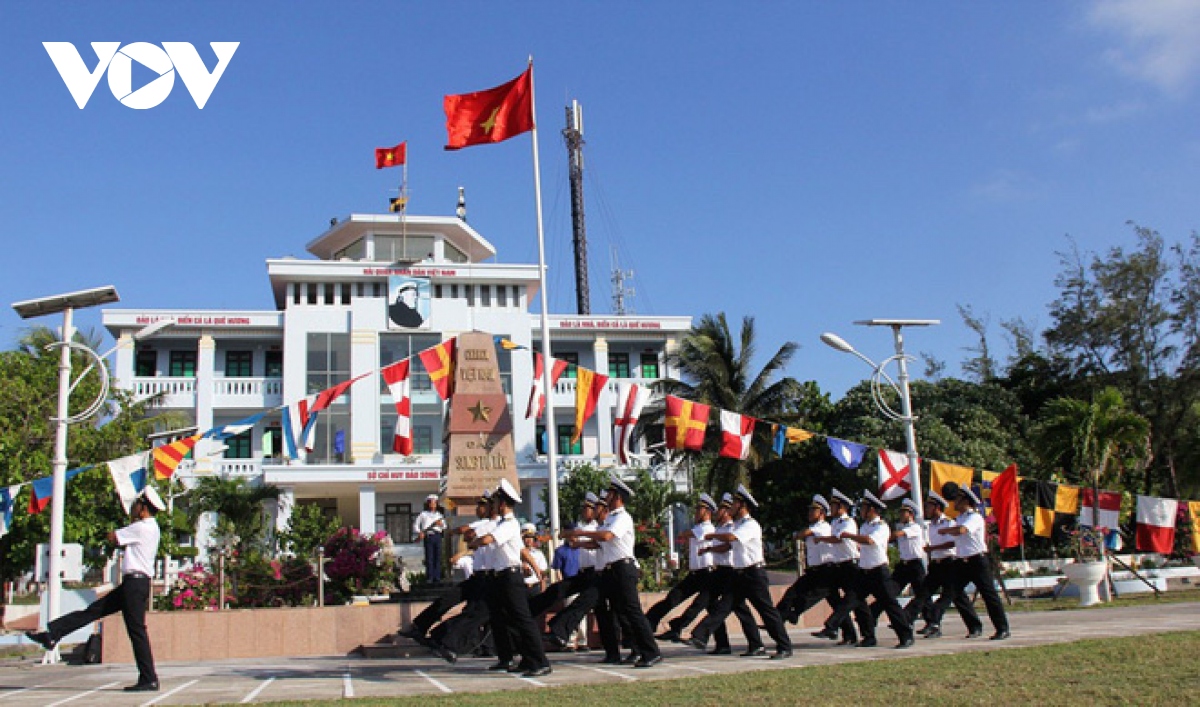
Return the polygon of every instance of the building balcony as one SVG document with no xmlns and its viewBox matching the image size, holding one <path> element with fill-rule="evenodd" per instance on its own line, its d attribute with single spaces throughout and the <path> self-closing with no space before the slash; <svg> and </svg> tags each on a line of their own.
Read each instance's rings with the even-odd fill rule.
<svg viewBox="0 0 1200 707">
<path fill-rule="evenodd" d="M 552 400 L 555 407 L 571 407 L 575 406 L 576 386 L 576 379 L 561 378 L 554 386 Z M 615 402 L 619 387 L 626 383 L 635 383 L 639 385 L 648 386 L 661 379 L 655 378 L 610 378 L 605 386 L 607 391 Z"/>
<path fill-rule="evenodd" d="M 183 408 L 194 409 L 196 405 L 196 379 L 191 377 L 136 377 L 130 388 L 136 400 L 142 400 L 156 396 L 161 396 L 159 406 L 165 408 Z"/>
<path fill-rule="evenodd" d="M 283 380 L 278 377 L 259 378 L 251 377 L 237 377 L 235 378 L 215 378 L 214 383 L 214 408 L 258 408 L 275 407 L 283 404 Z"/>
</svg>

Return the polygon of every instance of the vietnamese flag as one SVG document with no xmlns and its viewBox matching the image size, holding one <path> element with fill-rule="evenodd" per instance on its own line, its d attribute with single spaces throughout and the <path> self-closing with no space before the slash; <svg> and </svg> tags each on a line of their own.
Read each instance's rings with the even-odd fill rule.
<svg viewBox="0 0 1200 707">
<path fill-rule="evenodd" d="M 668 395 L 666 398 L 665 441 L 667 449 L 683 449 L 698 450 L 702 449 L 710 411 L 710 406 Z"/>
<path fill-rule="evenodd" d="M 534 129 L 532 91 L 532 65 L 526 71 L 516 78 L 500 86 L 472 93 L 444 96 L 444 110 L 447 118 L 446 125 L 448 136 L 445 150 L 455 150 L 472 145 L 500 142 Z"/>
<path fill-rule="evenodd" d="M 996 477 L 991 483 L 991 502 L 992 512 L 997 522 L 999 545 L 1002 550 L 1023 545 L 1023 528 L 1018 488 L 1017 465 L 1012 463 L 1007 469 Z"/>
<path fill-rule="evenodd" d="M 376 148 L 375 153 L 376 169 L 398 166 L 406 164 L 407 141 L 390 148 Z"/>
<path fill-rule="evenodd" d="M 436 346 L 425 350 L 417 355 L 430 376 L 431 382 L 437 393 L 442 400 L 448 400 L 451 394 L 454 372 L 455 339 L 451 338 Z"/>
</svg>

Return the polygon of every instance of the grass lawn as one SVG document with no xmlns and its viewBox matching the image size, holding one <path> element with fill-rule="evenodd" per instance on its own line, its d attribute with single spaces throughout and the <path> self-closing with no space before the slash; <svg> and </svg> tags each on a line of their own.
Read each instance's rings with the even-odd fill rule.
<svg viewBox="0 0 1200 707">
<path fill-rule="evenodd" d="M 966 653 L 955 655 L 754 672 L 727 676 L 690 677 L 686 679 L 499 692 L 479 694 L 387 700 L 354 700 L 353 705 L 595 705 L 599 703 L 625 705 L 786 705 L 810 703 L 933 704 L 1008 704 L 1167 705 L 1196 704 L 1200 683 L 1195 656 L 1200 653 L 1200 632 L 1182 632 L 1121 639 L 1093 640 L 1039 647 Z"/>
<path fill-rule="evenodd" d="M 1078 597 L 1065 597 L 1058 599 L 1041 598 L 1029 599 L 1015 598 L 1011 605 L 1006 605 L 1007 610 L 1015 612 L 1077 610 L 1082 608 L 1090 610 L 1099 610 L 1124 607 L 1200 601 L 1200 587 L 1163 592 L 1157 597 L 1152 593 L 1140 593 L 1123 596 L 1110 602 L 1106 602 L 1089 607 L 1080 607 Z M 983 603 L 979 601 L 975 605 L 981 609 Z"/>
</svg>

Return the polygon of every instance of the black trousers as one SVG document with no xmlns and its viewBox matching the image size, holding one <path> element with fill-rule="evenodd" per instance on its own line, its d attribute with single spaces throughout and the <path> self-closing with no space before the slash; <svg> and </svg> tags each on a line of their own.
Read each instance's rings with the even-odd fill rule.
<svg viewBox="0 0 1200 707">
<path fill-rule="evenodd" d="M 991 622 L 996 631 L 1007 631 L 1009 627 L 1003 603 L 996 588 L 989 557 L 985 552 L 968 558 L 960 558 L 953 564 L 950 577 L 956 592 L 964 594 L 967 584 L 973 583 L 983 600 Z"/>
<path fill-rule="evenodd" d="M 483 594 L 481 590 L 482 576 L 478 574 L 472 574 L 472 576 L 455 585 L 417 615 L 412 622 L 412 627 L 424 634 L 456 605 L 473 597 L 482 598 Z"/>
<path fill-rule="evenodd" d="M 899 590 L 892 577 L 889 567 L 885 564 L 878 567 L 860 570 L 855 591 L 857 603 L 854 609 L 855 620 L 864 639 L 871 639 L 875 637 L 876 615 L 867 604 L 867 598 L 871 596 L 887 615 L 896 634 L 902 641 L 913 638 L 913 630 L 911 624 L 897 600 Z"/>
<path fill-rule="evenodd" d="M 740 570 L 735 569 L 735 580 L 733 584 L 734 602 L 746 601 L 757 611 L 767 632 L 776 643 L 776 650 L 791 650 L 791 643 L 780 614 L 771 600 L 769 589 L 769 581 L 766 571 L 763 567 L 753 567 Z"/>
<path fill-rule="evenodd" d="M 556 604 L 582 591 L 588 585 L 589 580 L 583 577 L 581 572 L 551 584 L 542 592 L 530 599 L 530 613 L 535 617 L 541 616 Z"/>
<path fill-rule="evenodd" d="M 921 606 L 916 602 L 923 589 L 927 575 L 926 568 L 920 559 L 913 560 L 902 560 L 892 573 L 892 579 L 898 595 L 907 587 L 911 587 L 913 598 L 903 609 L 910 625 L 912 625 L 916 619 Z M 883 611 L 883 605 L 878 602 L 872 602 L 870 606 L 873 618 L 877 621 L 879 616 Z"/>
<path fill-rule="evenodd" d="M 574 589 L 576 599 L 553 617 L 548 623 L 548 630 L 565 642 L 572 631 L 589 612 L 596 608 L 600 599 L 600 574 L 593 569 L 586 569 L 562 583 L 571 583 L 564 589 L 564 596 L 572 596 L 566 592 Z"/>
<path fill-rule="evenodd" d="M 642 610 L 638 593 L 639 570 L 633 562 L 617 562 L 609 566 L 601 573 L 600 588 L 603 601 L 599 606 L 603 609 L 597 617 L 607 658 L 619 654 L 619 642 L 616 638 L 619 630 L 626 628 L 634 652 L 646 659 L 654 658 L 661 654 L 648 621 Z"/>
<path fill-rule="evenodd" d="M 658 625 L 666 615 L 689 598 L 695 595 L 707 594 L 712 574 L 711 568 L 689 572 L 683 579 L 671 589 L 665 597 L 654 605 L 645 613 L 652 630 L 656 630 Z M 673 624 L 671 629 L 676 630 Z"/>
<path fill-rule="evenodd" d="M 442 533 L 426 533 L 424 540 L 424 561 L 427 580 L 431 582 L 439 582 L 441 579 L 441 569 Z"/>
<path fill-rule="evenodd" d="M 492 575 L 488 584 L 487 598 L 497 656 L 503 662 L 511 661 L 517 653 L 522 656 L 522 665 L 528 669 L 535 669 L 548 666 L 541 638 L 529 610 L 529 595 L 524 585 L 520 568 L 497 571 Z"/>
<path fill-rule="evenodd" d="M 438 625 L 431 634 L 432 639 L 446 648 L 458 654 L 466 653 L 476 648 L 483 639 L 484 628 L 491 618 L 486 599 L 481 596 L 467 601 L 462 611 L 456 616 Z"/>
<path fill-rule="evenodd" d="M 804 613 L 822 601 L 827 602 L 832 610 L 836 610 L 841 601 L 835 574 L 835 568 L 831 565 L 823 564 L 810 567 L 787 591 L 776 606 L 783 620 L 796 624 Z M 857 640 L 857 632 L 848 616 L 839 626 L 844 639 L 853 641 Z"/>
<path fill-rule="evenodd" d="M 738 593 L 736 586 L 743 581 L 742 575 L 731 567 L 719 566 L 714 570 L 710 598 L 705 618 L 692 630 L 691 638 L 706 642 L 710 636 L 714 638 L 715 647 L 719 649 L 731 648 L 725 624 L 730 613 L 734 614 L 737 618 L 747 641 L 748 650 L 755 650 L 764 646 L 757 622 L 747 606 L 746 596 Z"/>
<path fill-rule="evenodd" d="M 957 560 L 952 558 L 931 561 L 928 574 L 921 590 L 910 604 L 913 612 L 906 612 L 915 619 L 917 612 L 921 612 L 927 624 L 939 627 L 946 609 L 952 602 L 969 631 L 973 632 L 982 630 L 982 624 L 967 594 L 956 588 L 952 578 L 953 568 Z M 934 593 L 941 593 L 936 603 L 931 600 Z"/>
<path fill-rule="evenodd" d="M 112 592 L 92 603 L 85 609 L 64 615 L 48 623 L 48 633 L 53 640 L 57 641 L 79 629 L 102 618 L 118 612 L 122 613 L 139 674 L 138 683 L 158 682 L 145 620 L 151 585 L 150 577 L 126 575 L 120 584 Z"/>
</svg>

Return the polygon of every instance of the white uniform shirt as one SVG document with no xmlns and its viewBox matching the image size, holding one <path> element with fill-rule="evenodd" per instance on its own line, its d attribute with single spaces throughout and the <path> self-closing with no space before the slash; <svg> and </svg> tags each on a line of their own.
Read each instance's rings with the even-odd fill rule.
<svg viewBox="0 0 1200 707">
<path fill-rule="evenodd" d="M 713 566 L 713 556 L 709 553 L 700 554 L 698 550 L 710 546 L 711 542 L 704 539 L 705 535 L 715 532 L 713 524 L 708 520 L 694 525 L 689 538 L 689 569 L 694 570 L 700 570 L 707 569 Z"/>
<path fill-rule="evenodd" d="M 929 521 L 929 529 L 930 545 L 940 545 L 953 540 L 953 536 L 944 535 L 939 532 L 940 529 L 955 527 L 957 524 L 955 520 L 943 515 L 939 519 Z M 930 556 L 931 560 L 939 560 L 949 558 L 954 558 L 958 555 L 953 544 L 949 548 L 936 550 L 932 550 Z"/>
<path fill-rule="evenodd" d="M 495 525 L 490 534 L 494 542 L 492 543 L 495 547 L 493 569 L 497 571 L 521 567 L 521 550 L 525 548 L 521 535 L 520 524 L 512 513 L 508 513 Z"/>
<path fill-rule="evenodd" d="M 455 563 L 454 568 L 462 572 L 464 580 L 470 577 L 474 571 L 474 560 L 472 554 L 465 554 Z"/>
<path fill-rule="evenodd" d="M 895 540 L 902 561 L 921 560 L 925 558 L 924 547 L 925 543 L 924 527 L 914 521 L 902 525 L 898 531 L 904 534 Z"/>
<path fill-rule="evenodd" d="M 961 560 L 987 552 L 985 533 L 985 521 L 978 511 L 971 509 L 959 515 L 957 519 L 957 525 L 968 528 L 968 533 L 953 536 L 957 555 Z"/>
<path fill-rule="evenodd" d="M 806 554 L 806 564 L 809 568 L 826 564 L 832 561 L 832 551 L 833 545 L 815 541 L 819 537 L 827 537 L 831 535 L 831 527 L 828 522 L 821 520 L 810 525 L 808 529 L 812 533 L 805 538 Z"/>
<path fill-rule="evenodd" d="M 436 532 L 443 532 L 445 527 L 444 518 L 442 513 L 436 511 L 423 510 L 416 518 L 414 522 L 414 534 L 419 534 L 424 532 L 428 532 L 432 529 Z"/>
<path fill-rule="evenodd" d="M 732 551 L 705 553 L 712 558 L 714 566 L 722 566 L 727 567 L 731 566 L 732 560 Z M 717 528 L 716 533 L 734 533 L 734 523 L 730 521 Z"/>
<path fill-rule="evenodd" d="M 732 565 L 736 570 L 763 564 L 762 531 L 760 524 L 748 515 L 734 522 L 733 533 L 738 541 L 732 544 L 731 553 Z"/>
<path fill-rule="evenodd" d="M 613 538 L 601 543 L 599 564 L 604 567 L 616 562 L 634 557 L 634 548 L 636 536 L 633 520 L 625 509 L 623 507 L 610 510 L 604 524 L 600 525 L 599 530 L 607 531 L 613 534 Z"/>
<path fill-rule="evenodd" d="M 479 546 L 474 550 L 473 571 L 491 571 L 496 569 L 493 564 L 494 549 L 492 545 Z M 476 538 L 481 538 L 491 534 L 496 521 L 490 518 L 485 518 L 471 523 L 470 527 L 474 531 Z"/>
<path fill-rule="evenodd" d="M 549 566 L 544 553 L 540 549 L 534 548 L 527 548 L 535 563 L 540 571 L 544 575 L 548 572 Z M 526 586 L 536 586 L 539 582 L 538 576 L 535 573 L 531 572 L 523 578 Z"/>
<path fill-rule="evenodd" d="M 837 543 L 831 544 L 831 562 L 839 563 L 856 560 L 859 556 L 859 546 L 854 540 L 844 539 Z M 858 526 L 855 520 L 846 514 L 831 522 L 831 536 L 840 537 L 844 533 L 858 534 Z"/>
<path fill-rule="evenodd" d="M 160 540 L 160 530 L 155 518 L 145 518 L 115 531 L 118 543 L 124 550 L 122 572 L 128 574 L 137 572 L 150 576 L 154 576 L 154 564 Z"/>
<path fill-rule="evenodd" d="M 890 530 L 888 526 L 882 519 L 877 517 L 863 525 L 860 534 L 870 537 L 872 544 L 863 543 L 859 545 L 860 554 L 859 567 L 863 569 L 872 569 L 888 563 L 887 549 L 890 536 Z"/>
<path fill-rule="evenodd" d="M 578 557 L 580 570 L 590 568 L 595 569 L 601 566 L 599 557 L 601 550 L 580 547 L 578 550 Z M 590 531 L 594 531 L 599 528 L 599 524 L 595 520 L 579 525 L 579 530 Z"/>
</svg>

